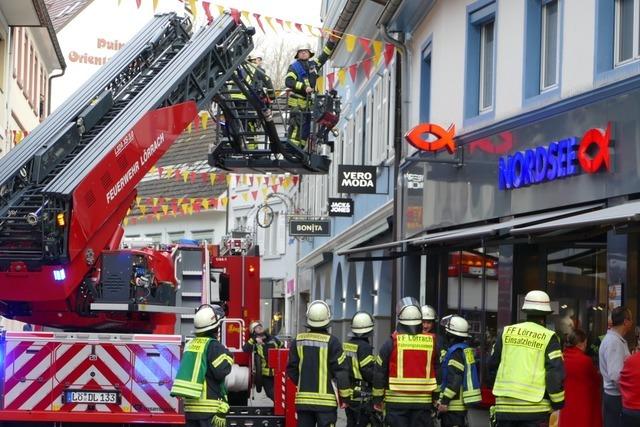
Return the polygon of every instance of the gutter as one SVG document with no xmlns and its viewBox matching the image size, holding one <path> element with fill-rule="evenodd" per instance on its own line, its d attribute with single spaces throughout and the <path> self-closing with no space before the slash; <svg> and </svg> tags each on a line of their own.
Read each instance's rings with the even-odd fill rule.
<svg viewBox="0 0 640 427">
<path fill-rule="evenodd" d="M 362 0 L 348 0 L 339 17 L 336 23 L 333 28 L 332 32 L 336 34 L 341 36 L 346 30 L 352 19 Z M 336 48 L 333 50 L 335 51 L 342 40 L 342 38 L 339 38 L 336 44 Z"/>
</svg>

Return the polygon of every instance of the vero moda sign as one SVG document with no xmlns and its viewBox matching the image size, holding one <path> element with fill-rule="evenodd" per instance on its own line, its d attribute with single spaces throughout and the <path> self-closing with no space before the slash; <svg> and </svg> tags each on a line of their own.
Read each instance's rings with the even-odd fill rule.
<svg viewBox="0 0 640 427">
<path fill-rule="evenodd" d="M 363 194 L 376 194 L 376 166 L 338 165 L 338 193 Z"/>
</svg>

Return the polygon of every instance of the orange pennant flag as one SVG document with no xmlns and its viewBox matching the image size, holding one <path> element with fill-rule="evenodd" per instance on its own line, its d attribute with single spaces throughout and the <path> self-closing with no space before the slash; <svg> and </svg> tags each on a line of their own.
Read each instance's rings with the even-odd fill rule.
<svg viewBox="0 0 640 427">
<path fill-rule="evenodd" d="M 203 130 L 206 130 L 207 128 L 208 121 L 210 116 L 208 111 L 204 111 L 199 113 L 200 116 L 201 126 Z"/>
<path fill-rule="evenodd" d="M 210 173 L 209 176 L 211 184 L 211 185 L 215 185 L 215 184 L 217 177 L 215 173 Z"/>
<path fill-rule="evenodd" d="M 381 58 L 382 54 L 383 46 L 383 42 L 378 40 L 372 42 L 373 46 L 374 56 L 374 64 L 378 64 Z"/>
<path fill-rule="evenodd" d="M 273 24 L 272 20 L 273 18 L 268 16 L 264 16 L 264 17 L 268 24 L 274 32 L 277 32 L 276 29 Z"/>
<path fill-rule="evenodd" d="M 346 70 L 345 68 L 341 68 L 338 72 L 338 79 L 339 85 L 344 86 L 346 81 Z"/>
<path fill-rule="evenodd" d="M 354 50 L 356 42 L 357 39 L 355 35 L 350 34 L 346 34 L 345 37 L 345 45 L 348 52 L 352 52 Z"/>
</svg>

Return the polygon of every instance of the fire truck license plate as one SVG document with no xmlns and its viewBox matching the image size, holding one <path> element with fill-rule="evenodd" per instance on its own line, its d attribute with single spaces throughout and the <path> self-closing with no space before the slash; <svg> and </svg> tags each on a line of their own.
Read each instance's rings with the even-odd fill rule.
<svg viewBox="0 0 640 427">
<path fill-rule="evenodd" d="M 97 391 L 75 390 L 65 390 L 65 403 L 76 403 L 99 404 L 118 404 L 120 401 L 120 393 L 116 391 Z"/>
</svg>

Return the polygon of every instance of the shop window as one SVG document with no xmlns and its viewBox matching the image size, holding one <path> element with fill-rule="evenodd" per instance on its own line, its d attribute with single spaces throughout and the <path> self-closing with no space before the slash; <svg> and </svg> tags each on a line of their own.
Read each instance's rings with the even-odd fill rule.
<svg viewBox="0 0 640 427">
<path fill-rule="evenodd" d="M 440 302 L 446 304 L 445 311 L 440 307 L 441 315 L 458 314 L 469 321 L 471 338 L 470 343 L 476 350 L 476 355 L 481 367 L 482 377 L 485 378 L 487 365 L 497 334 L 498 276 L 498 248 L 476 248 L 478 249 L 457 251 L 448 253 L 447 276 L 446 283 L 441 288 Z"/>
<path fill-rule="evenodd" d="M 596 2 L 595 27 L 595 82 L 608 83 L 616 80 L 620 80 L 640 73 L 640 22 L 640 0 L 600 0 Z"/>
<path fill-rule="evenodd" d="M 420 122 L 425 123 L 429 122 L 430 112 L 431 88 L 431 73 L 432 47 L 429 41 L 422 53 L 422 59 L 420 75 Z"/>
<path fill-rule="evenodd" d="M 467 35 L 467 51 L 465 85 L 465 120 L 479 116 L 490 118 L 487 114 L 494 110 L 495 55 L 495 45 L 496 27 L 495 23 L 496 3 L 492 1 L 480 0 L 467 7 L 468 18 Z"/>
</svg>

